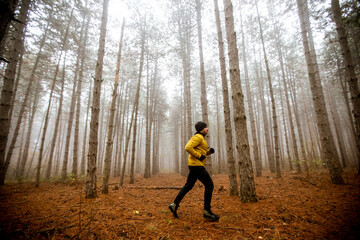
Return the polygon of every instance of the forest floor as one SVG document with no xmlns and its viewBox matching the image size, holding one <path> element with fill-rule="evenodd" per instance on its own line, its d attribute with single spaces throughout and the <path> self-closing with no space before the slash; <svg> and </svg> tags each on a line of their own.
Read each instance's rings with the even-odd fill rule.
<svg viewBox="0 0 360 240">
<path fill-rule="evenodd" d="M 212 210 L 222 218 L 217 222 L 206 222 L 202 216 L 204 187 L 198 182 L 184 199 L 178 211 L 179 219 L 174 218 L 168 208 L 168 204 L 172 202 L 186 178 L 175 174 L 161 174 L 145 179 L 138 175 L 135 183 L 131 185 L 127 183 L 117 189 L 118 178 L 112 179 L 108 194 L 102 194 L 99 186 L 97 199 L 84 199 L 84 184 L 80 182 L 63 184 L 57 183 L 42 183 L 38 189 L 31 183 L 0 185 L 0 239 L 279 239 L 329 239 L 333 240 L 348 239 L 360 239 L 360 178 L 354 170 L 343 174 L 346 185 L 333 185 L 327 172 L 304 174 L 283 173 L 283 177 L 278 179 L 268 172 L 263 173 L 262 177 L 254 178 L 259 202 L 242 204 L 237 196 L 228 196 L 228 175 L 213 175 L 214 187 Z"/>
</svg>

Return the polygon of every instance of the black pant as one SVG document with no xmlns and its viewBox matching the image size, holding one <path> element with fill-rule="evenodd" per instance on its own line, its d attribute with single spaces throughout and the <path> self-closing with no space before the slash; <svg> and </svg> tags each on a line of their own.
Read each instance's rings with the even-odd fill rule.
<svg viewBox="0 0 360 240">
<path fill-rule="evenodd" d="M 179 192 L 176 198 L 175 197 L 174 203 L 179 206 L 179 204 L 181 201 L 185 196 L 193 187 L 194 186 L 197 179 L 205 186 L 204 199 L 204 209 L 206 210 L 210 210 L 211 206 L 212 193 L 214 188 L 213 182 L 205 167 L 201 166 L 189 166 L 189 174 L 187 178 L 187 182 Z"/>
</svg>

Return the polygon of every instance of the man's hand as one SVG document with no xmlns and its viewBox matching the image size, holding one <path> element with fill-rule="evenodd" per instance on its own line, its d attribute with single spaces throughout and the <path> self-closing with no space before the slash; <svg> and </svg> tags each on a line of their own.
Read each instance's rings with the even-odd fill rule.
<svg viewBox="0 0 360 240">
<path fill-rule="evenodd" d="M 212 148 L 211 147 L 209 151 L 210 153 L 211 154 L 212 154 L 216 151 Z"/>
<path fill-rule="evenodd" d="M 200 155 L 202 156 L 198 159 L 201 161 L 202 161 L 206 158 L 205 157 L 204 155 Z"/>
</svg>

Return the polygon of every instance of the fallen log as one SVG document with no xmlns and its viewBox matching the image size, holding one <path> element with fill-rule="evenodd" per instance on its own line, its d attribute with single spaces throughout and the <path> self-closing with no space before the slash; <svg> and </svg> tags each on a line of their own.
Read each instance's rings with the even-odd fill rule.
<svg viewBox="0 0 360 240">
<path fill-rule="evenodd" d="M 182 189 L 182 186 L 122 186 L 122 188 L 137 189 L 152 189 L 156 190 L 167 189 Z"/>
<path fill-rule="evenodd" d="M 293 179 L 297 179 L 300 180 L 305 181 L 313 185 L 314 186 L 316 186 L 316 184 L 305 178 L 298 176 L 294 176 Z"/>
</svg>

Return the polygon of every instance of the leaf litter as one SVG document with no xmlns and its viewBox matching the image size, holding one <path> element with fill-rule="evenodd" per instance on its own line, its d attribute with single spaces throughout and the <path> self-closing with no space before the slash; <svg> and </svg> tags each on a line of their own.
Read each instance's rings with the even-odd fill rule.
<svg viewBox="0 0 360 240">
<path fill-rule="evenodd" d="M 283 177 L 278 179 L 268 172 L 264 172 L 262 177 L 255 178 L 256 189 L 259 201 L 254 203 L 241 203 L 238 196 L 228 196 L 228 176 L 224 174 L 212 175 L 215 187 L 212 202 L 212 211 L 220 216 L 219 222 L 207 222 L 202 216 L 204 187 L 198 182 L 182 201 L 178 210 L 179 219 L 174 219 L 167 206 L 172 202 L 186 178 L 177 174 L 159 174 L 146 179 L 137 174 L 135 184 L 125 184 L 121 188 L 118 184 L 119 178 L 111 178 L 108 195 L 102 194 L 98 182 L 98 197 L 94 199 L 84 199 L 84 182 L 75 182 L 64 184 L 52 182 L 43 182 L 38 189 L 31 183 L 10 184 L 0 187 L 0 239 L 7 239 L 245 239 L 328 239 L 332 240 L 349 239 L 360 239 L 360 196 L 359 189 L 360 177 L 353 171 L 347 171 L 343 175 L 347 185 L 335 185 L 331 183 L 329 175 L 324 170 L 308 175 L 304 174 L 283 173 Z"/>
</svg>

